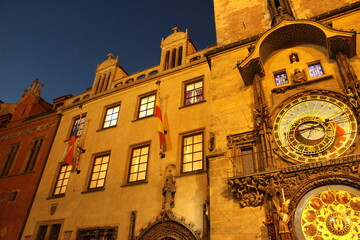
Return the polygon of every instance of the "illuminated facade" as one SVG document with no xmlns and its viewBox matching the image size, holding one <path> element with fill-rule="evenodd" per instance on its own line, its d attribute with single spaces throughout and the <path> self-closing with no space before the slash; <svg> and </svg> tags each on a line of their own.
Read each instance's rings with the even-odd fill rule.
<svg viewBox="0 0 360 240">
<path fill-rule="evenodd" d="M 174 28 L 172 34 L 161 41 L 160 65 L 129 75 L 119 64 L 118 58 L 109 53 L 107 60 L 97 66 L 92 88 L 83 93 L 68 99 L 58 111 L 62 118 L 22 239 L 137 239 L 141 240 L 242 239 L 318 239 L 359 239 L 360 194 L 358 128 L 360 105 L 358 76 L 360 72 L 357 31 L 359 31 L 360 1 L 329 1 L 327 5 L 316 6 L 309 0 L 245 1 L 214 0 L 217 46 L 198 51 L 189 38 L 188 33 Z M 63 163 L 62 156 L 73 134 L 78 135 L 77 170 Z M 166 145 L 164 155 L 159 154 L 159 143 L 155 113 L 156 97 L 160 98 Z"/>
</svg>

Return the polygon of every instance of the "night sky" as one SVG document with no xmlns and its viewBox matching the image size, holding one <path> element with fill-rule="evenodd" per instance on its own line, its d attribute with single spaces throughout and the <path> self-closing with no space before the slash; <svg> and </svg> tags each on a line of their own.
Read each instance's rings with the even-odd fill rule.
<svg viewBox="0 0 360 240">
<path fill-rule="evenodd" d="M 172 28 L 176 26 L 182 31 L 189 30 L 189 36 L 199 51 L 215 43 L 215 29 L 212 0 L 110 0 L 104 1 L 96 0 L 14 0 L 0 0 L 0 100 L 6 103 L 16 103 L 20 98 L 24 90 L 32 84 L 32 80 L 38 78 L 44 85 L 41 96 L 51 103 L 54 98 L 69 94 L 75 95 L 83 92 L 92 85 L 95 69 L 98 64 L 105 60 L 108 53 L 112 53 L 119 58 L 120 65 L 130 74 L 158 65 L 160 60 L 160 47 L 161 39 L 166 37 L 172 33 Z"/>
</svg>

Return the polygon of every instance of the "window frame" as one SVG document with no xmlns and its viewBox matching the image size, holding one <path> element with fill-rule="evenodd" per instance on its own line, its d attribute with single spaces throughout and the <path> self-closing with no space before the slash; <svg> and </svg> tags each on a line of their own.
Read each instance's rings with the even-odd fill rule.
<svg viewBox="0 0 360 240">
<path fill-rule="evenodd" d="M 67 164 L 61 163 L 59 166 L 56 176 L 54 185 L 53 187 L 51 196 L 54 197 L 61 197 L 65 196 L 66 191 L 69 184 L 69 180 L 71 175 L 72 167 L 72 166 Z M 55 192 L 58 187 L 58 185 L 57 187 L 59 181 L 63 181 L 62 182 L 60 186 L 60 192 L 57 194 L 55 194 Z M 63 193 L 61 193 L 61 189 L 63 188 L 65 184 L 63 184 L 64 180 L 68 179 L 66 180 L 68 180 Z M 59 179 L 63 168 L 65 168 L 64 175 L 65 176 L 61 179 Z M 69 173 L 69 175 L 66 179 L 66 173 Z"/>
<path fill-rule="evenodd" d="M 15 142 L 17 143 L 10 144 L 6 155 L 5 156 L 5 160 L 3 165 L 2 166 L 0 174 L 0 177 L 4 177 L 9 176 L 9 174 L 14 164 L 16 158 L 19 152 L 20 146 L 21 148 L 21 143 L 19 142 Z"/>
<path fill-rule="evenodd" d="M 287 73 L 286 69 L 282 69 L 284 70 L 278 70 L 280 71 L 273 72 L 274 82 L 276 87 L 284 86 L 285 85 L 290 84 L 289 75 Z M 284 74 L 286 75 L 286 78 L 287 82 L 285 83 L 278 84 L 277 81 L 277 76 L 280 75 L 281 75 Z"/>
<path fill-rule="evenodd" d="M 119 118 L 121 107 L 121 106 L 120 102 L 118 102 L 107 106 L 105 106 L 104 111 L 100 128 L 102 130 L 112 128 L 117 126 L 118 124 Z M 107 121 L 106 119 L 108 115 L 112 116 L 113 113 L 109 114 L 106 113 L 111 109 L 117 108 L 116 107 L 120 108 L 119 109 L 117 113 L 116 121 L 114 125 L 110 125 L 106 127 L 105 128 L 105 123 L 108 122 L 112 123 L 113 119 L 110 119 L 110 121 Z"/>
<path fill-rule="evenodd" d="M 182 106 L 185 107 L 194 105 L 200 103 L 205 102 L 205 93 L 204 95 L 205 90 L 205 86 L 204 76 L 202 76 L 184 82 L 183 85 L 183 95 Z M 201 100 L 196 100 L 196 102 L 191 103 L 187 103 L 187 100 L 191 98 L 197 99 L 196 98 L 197 95 L 189 97 L 187 97 L 187 86 L 198 83 L 199 82 L 203 83 L 202 84 L 201 89 L 202 89 L 201 96 Z M 194 89 L 190 91 L 195 91 L 198 89 L 194 88 Z"/>
<path fill-rule="evenodd" d="M 136 145 L 130 147 L 130 152 L 128 173 L 127 182 L 128 184 L 132 184 L 141 182 L 145 182 L 147 179 L 147 175 L 149 166 L 150 154 L 150 142 L 145 143 Z M 148 149 L 146 163 L 145 175 L 144 179 L 138 179 L 139 173 L 145 171 L 137 171 L 131 172 L 131 170 L 132 166 L 137 165 L 138 165 L 138 170 L 140 165 L 140 159 L 138 164 L 133 164 L 133 158 L 135 149 L 136 150 L 145 148 L 147 147 Z M 130 180 L 131 176 L 132 173 L 136 173 L 136 180 L 132 181 Z M 143 156 L 145 155 L 141 155 L 139 156 Z"/>
<path fill-rule="evenodd" d="M 81 114 L 81 119 L 80 128 L 78 129 L 76 137 L 78 137 L 82 135 L 85 128 L 86 118 L 86 113 L 82 113 L 84 114 Z M 73 118 L 70 129 L 69 130 L 67 140 L 69 140 L 71 136 L 71 134 L 74 128 L 77 121 L 80 120 L 80 115 L 78 115 L 74 117 Z"/>
<path fill-rule="evenodd" d="M 108 173 L 110 158 L 111 155 L 109 150 L 109 152 L 105 152 L 94 155 L 93 158 L 91 168 L 89 174 L 88 182 L 86 190 L 89 191 L 94 191 L 101 190 L 105 189 L 106 178 Z M 95 172 L 94 172 L 96 160 L 100 158 L 105 158 L 103 157 L 108 157 L 106 169 L 104 178 L 100 178 L 100 173 L 105 171 L 101 171 L 102 163 L 97 165 L 101 165 L 99 167 L 99 171 Z M 91 183 L 94 181 L 93 177 L 94 173 L 98 173 L 98 177 L 96 179 L 96 185 L 95 187 L 91 187 Z M 103 179 L 103 183 L 102 186 L 98 186 L 98 184 L 99 180 L 101 180 Z"/>
<path fill-rule="evenodd" d="M 202 172 L 205 170 L 205 144 L 204 140 L 205 138 L 205 134 L 204 130 L 200 131 L 197 131 L 189 133 L 183 134 L 181 136 L 181 174 L 189 174 L 193 173 Z M 184 152 L 185 146 L 185 139 L 188 138 L 196 136 L 197 136 L 200 135 L 202 136 L 201 147 L 202 145 L 201 154 L 201 169 L 198 169 L 187 171 L 184 170 L 185 161 L 185 150 Z M 193 155 L 200 151 L 191 151 L 190 153 Z M 191 162 L 193 167 L 194 163 L 195 162 L 200 162 L 198 161 L 193 161 L 194 160 L 187 162 L 187 163 Z M 191 144 L 193 146 L 195 144 Z M 187 146 L 191 145 L 190 144 L 188 145 Z"/>
<path fill-rule="evenodd" d="M 39 138 L 34 138 L 31 143 L 31 146 L 30 146 L 28 155 L 26 159 L 27 159 L 24 166 L 24 173 L 28 173 L 33 171 L 35 167 L 37 161 L 40 155 L 42 148 L 43 145 L 45 141 L 45 137 L 37 137 Z M 39 142 L 40 140 L 40 144 Z"/>
<path fill-rule="evenodd" d="M 54 225 L 60 225 L 60 228 L 58 229 L 57 238 L 55 239 L 59 240 L 59 238 L 61 234 L 63 226 L 63 220 L 57 220 L 53 221 L 49 221 L 41 222 L 37 223 L 32 236 L 36 240 L 49 239 Z M 41 227 L 46 227 L 45 234 L 44 236 L 43 234 L 43 238 L 39 238 L 39 231 Z"/>
<path fill-rule="evenodd" d="M 154 116 L 155 114 L 156 100 L 157 96 L 156 91 L 152 91 L 152 92 L 147 93 L 139 96 L 138 99 L 138 105 L 136 115 L 136 119 L 138 120 L 143 119 Z M 141 103 L 143 99 L 151 97 L 152 96 L 154 96 L 155 97 L 153 103 L 154 104 L 153 109 L 153 113 L 150 115 L 146 115 L 142 117 L 140 117 L 140 113 L 144 111 L 141 111 L 141 106 L 145 104 L 141 104 Z M 148 108 L 146 108 L 145 111 L 146 113 L 148 110 Z M 147 105 L 150 103 L 148 102 L 146 104 Z"/>
<path fill-rule="evenodd" d="M 320 60 L 316 61 L 315 61 L 308 63 L 307 64 L 307 70 L 310 77 L 312 79 L 320 77 L 325 76 L 325 72 Z M 310 67 L 314 66 L 316 65 L 320 65 L 322 73 L 323 73 L 322 75 L 312 76 L 310 69 Z"/>
</svg>

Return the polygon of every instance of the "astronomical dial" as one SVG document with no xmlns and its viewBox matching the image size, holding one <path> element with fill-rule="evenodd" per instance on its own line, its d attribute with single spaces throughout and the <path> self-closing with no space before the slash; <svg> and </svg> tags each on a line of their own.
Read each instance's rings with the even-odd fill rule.
<svg viewBox="0 0 360 240">
<path fill-rule="evenodd" d="M 274 136 L 275 142 L 282 152 L 291 159 L 303 162 L 310 162 L 338 157 L 348 150 L 354 141 L 357 130 L 357 124 L 356 119 L 352 111 L 346 104 L 335 98 L 329 96 L 311 95 L 296 99 L 284 106 L 275 119 L 274 128 Z"/>
</svg>

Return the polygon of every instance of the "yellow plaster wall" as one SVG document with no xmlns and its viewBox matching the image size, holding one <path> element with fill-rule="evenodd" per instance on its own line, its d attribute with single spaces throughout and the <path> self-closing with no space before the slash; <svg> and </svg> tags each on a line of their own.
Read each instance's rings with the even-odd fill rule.
<svg viewBox="0 0 360 240">
<path fill-rule="evenodd" d="M 208 64 L 204 61 L 200 64 L 196 64 L 192 67 L 185 67 L 181 70 L 138 85 L 134 84 L 128 88 L 88 100 L 82 104 L 82 112 L 87 114 L 83 140 L 86 152 L 81 155 L 80 174 L 72 173 L 70 178 L 65 197 L 48 199 L 51 195 L 58 171 L 59 164 L 62 160 L 62 156 L 67 145 L 67 140 L 74 116 L 79 115 L 80 111 L 78 107 L 62 110 L 63 117 L 36 197 L 23 236 L 34 235 L 36 227 L 39 222 L 65 218 L 61 231 L 60 239 L 62 239 L 64 231 L 73 231 L 71 239 L 75 239 L 77 229 L 82 228 L 108 226 L 118 226 L 118 239 L 127 239 L 129 233 L 130 215 L 132 210 L 137 212 L 135 235 L 138 235 L 141 228 L 146 228 L 149 222 L 154 222 L 161 211 L 163 198 L 162 191 L 166 176 L 166 167 L 171 164 L 175 165 L 176 186 L 175 203 L 173 210 L 178 216 L 183 216 L 188 224 L 194 224 L 194 228 L 202 231 L 203 221 L 203 206 L 207 198 L 207 174 L 203 173 L 181 176 L 180 169 L 181 139 L 180 134 L 199 129 L 204 130 L 205 154 L 206 154 L 208 134 L 207 123 L 210 117 L 208 107 L 209 80 L 210 76 Z M 152 117 L 136 120 L 138 96 L 153 91 L 157 89 L 156 80 L 161 80 L 162 111 L 167 132 L 166 139 L 169 145 L 164 159 L 160 159 L 158 154 L 159 148 L 156 117 Z M 130 186 L 126 184 L 131 145 L 150 141 L 150 153 L 148 165 L 147 183 Z M 86 191 L 94 155 L 105 151 L 111 151 L 109 165 L 105 185 L 105 190 L 101 191 L 83 193 Z M 183 82 L 204 75 L 205 102 L 192 106 L 182 108 Z M 117 126 L 107 129 L 101 129 L 106 107 L 118 102 L 121 104 Z M 51 216 L 50 207 L 53 203 L 58 205 L 56 212 Z"/>
</svg>

